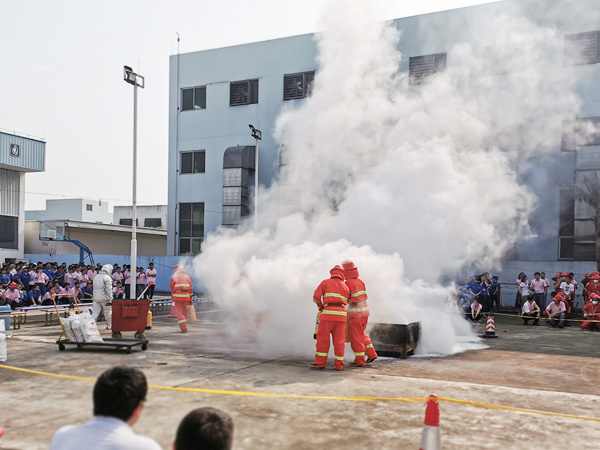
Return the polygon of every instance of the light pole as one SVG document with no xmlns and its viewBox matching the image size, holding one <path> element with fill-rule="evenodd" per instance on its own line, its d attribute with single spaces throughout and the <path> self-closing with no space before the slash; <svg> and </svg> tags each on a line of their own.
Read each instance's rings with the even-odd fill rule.
<svg viewBox="0 0 600 450">
<path fill-rule="evenodd" d="M 138 86 L 144 89 L 144 77 L 137 74 L 132 71 L 131 67 L 124 66 L 124 80 L 128 83 L 134 85 L 134 104 L 133 127 L 133 184 L 132 205 L 133 209 L 132 216 L 132 231 L 131 248 L 130 277 L 133 277 L 133 280 L 130 279 L 131 286 L 135 286 L 137 270 L 137 241 L 136 237 L 137 219 L 137 190 L 136 186 L 137 176 L 137 90 Z M 134 287 L 134 298 L 136 297 Z M 131 290 L 130 295 L 131 298 Z"/>
<path fill-rule="evenodd" d="M 254 222 L 255 230 L 259 229 L 258 228 L 258 173 L 259 165 L 258 158 L 259 142 L 262 138 L 262 134 L 260 130 L 256 129 L 252 124 L 248 124 L 251 131 L 251 136 L 255 138 L 255 181 L 254 204 Z"/>
</svg>

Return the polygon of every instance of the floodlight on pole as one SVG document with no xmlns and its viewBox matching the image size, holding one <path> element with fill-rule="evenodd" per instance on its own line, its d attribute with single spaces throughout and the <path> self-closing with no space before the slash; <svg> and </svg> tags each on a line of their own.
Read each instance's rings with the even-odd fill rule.
<svg viewBox="0 0 600 450">
<path fill-rule="evenodd" d="M 255 140 L 255 181 L 254 204 L 254 225 L 256 231 L 258 228 L 258 173 L 259 165 L 258 158 L 259 142 L 262 138 L 262 132 L 251 124 L 248 125 L 251 131 L 251 135 Z"/>
<path fill-rule="evenodd" d="M 131 259 L 129 271 L 133 279 L 131 285 L 135 286 L 137 270 L 137 241 L 136 237 L 137 227 L 137 87 L 144 88 L 144 77 L 134 73 L 130 66 L 124 66 L 124 80 L 128 83 L 134 85 L 134 113 L 133 117 L 134 121 L 133 126 L 133 182 L 132 205 L 132 228 L 131 251 Z M 134 299 L 135 297 L 135 288 L 134 290 Z"/>
</svg>

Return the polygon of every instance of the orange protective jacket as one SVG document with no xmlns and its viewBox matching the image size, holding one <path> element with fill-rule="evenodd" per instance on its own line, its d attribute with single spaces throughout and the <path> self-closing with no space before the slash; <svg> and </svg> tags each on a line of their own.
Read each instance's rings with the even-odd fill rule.
<svg viewBox="0 0 600 450">
<path fill-rule="evenodd" d="M 593 280 L 591 281 L 590 281 L 585 285 L 585 289 L 588 295 L 588 296 L 593 293 L 600 295 L 600 282 L 596 284 Z"/>
<path fill-rule="evenodd" d="M 583 312 L 588 314 L 600 314 L 600 303 L 594 306 L 592 302 L 593 301 L 587 301 L 583 308 Z M 588 317 L 588 320 L 600 320 L 600 316 L 596 316 L 594 317 Z"/>
<path fill-rule="evenodd" d="M 346 305 L 350 294 L 348 287 L 342 279 L 337 277 L 333 277 L 322 281 L 314 293 L 313 300 L 322 312 L 321 313 L 320 320 L 345 322 L 347 319 Z"/>
<path fill-rule="evenodd" d="M 184 270 L 176 271 L 172 276 L 170 286 L 173 301 L 178 302 L 191 302 L 191 297 L 193 293 L 192 282 L 189 276 L 187 276 Z"/>
<path fill-rule="evenodd" d="M 350 291 L 349 306 L 348 312 L 350 316 L 358 316 L 363 317 L 369 315 L 369 310 L 367 304 L 367 296 L 365 284 L 361 279 L 357 277 L 346 279 L 346 283 Z"/>
</svg>

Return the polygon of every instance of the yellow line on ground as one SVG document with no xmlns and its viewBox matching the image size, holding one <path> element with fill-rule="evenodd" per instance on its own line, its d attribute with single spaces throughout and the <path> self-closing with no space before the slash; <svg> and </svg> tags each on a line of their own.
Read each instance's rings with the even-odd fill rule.
<svg viewBox="0 0 600 450">
<path fill-rule="evenodd" d="M 365 397 L 342 397 L 278 394 L 253 392 L 204 389 L 158 386 L 149 385 L 149 389 L 157 390 L 202 393 L 227 395 L 279 398 L 310 399 L 345 401 L 374 402 L 379 401 L 402 402 L 425 402 L 427 398 L 387 398 Z M 505 406 L 441 397 L 437 400 L 452 403 L 465 404 L 473 406 L 498 409 L 519 412 L 542 415 L 552 416 L 591 421 L 600 422 L 599 418 L 580 416 L 536 410 L 524 409 Z M 80 381 L 95 382 L 97 379 L 64 375 L 26 369 L 4 365 L 0 365 L 0 369 L 4 369 L 33 374 Z"/>
</svg>

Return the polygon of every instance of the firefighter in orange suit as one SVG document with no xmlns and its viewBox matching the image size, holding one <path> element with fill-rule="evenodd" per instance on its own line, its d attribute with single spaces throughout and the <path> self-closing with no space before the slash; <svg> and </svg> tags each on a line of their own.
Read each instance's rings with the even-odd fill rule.
<svg viewBox="0 0 600 450">
<path fill-rule="evenodd" d="M 332 335 L 335 359 L 334 361 L 335 369 L 339 371 L 343 370 L 344 362 L 345 338 L 345 330 L 347 317 L 346 306 L 349 295 L 349 290 L 344 281 L 344 270 L 341 266 L 337 265 L 330 270 L 331 277 L 321 282 L 315 291 L 313 296 L 313 300 L 317 305 L 321 313 L 318 325 L 315 360 L 314 364 L 309 364 L 309 367 L 319 369 L 325 369 L 330 343 L 330 335 Z"/>
<path fill-rule="evenodd" d="M 351 346 L 355 356 L 354 362 L 349 365 L 354 366 L 364 367 L 366 363 L 370 363 L 377 359 L 377 354 L 371 342 L 370 338 L 365 331 L 368 322 L 369 312 L 367 304 L 367 296 L 364 282 L 359 277 L 358 270 L 352 261 L 345 261 L 342 265 L 345 272 L 346 283 L 350 292 L 348 314 L 348 327 Z M 365 363 L 365 354 L 367 358 Z"/>
<path fill-rule="evenodd" d="M 191 298 L 193 293 L 192 284 L 190 277 L 186 275 L 184 268 L 180 265 L 175 265 L 171 281 L 170 288 L 178 322 L 181 332 L 187 332 L 187 306 L 193 302 Z"/>
</svg>

